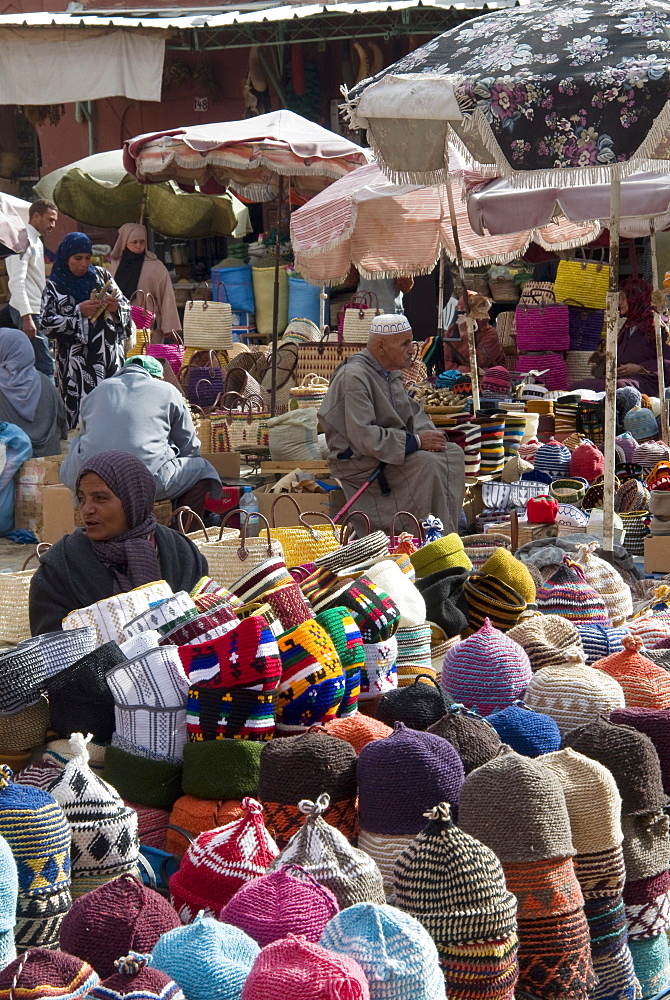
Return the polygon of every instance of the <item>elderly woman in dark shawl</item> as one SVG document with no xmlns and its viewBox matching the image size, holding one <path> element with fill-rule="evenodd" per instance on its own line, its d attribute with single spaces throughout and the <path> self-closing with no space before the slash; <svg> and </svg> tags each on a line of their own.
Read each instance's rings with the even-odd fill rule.
<svg viewBox="0 0 670 1000">
<path fill-rule="evenodd" d="M 129 303 L 114 281 L 108 270 L 91 265 L 92 247 L 89 239 L 84 233 L 74 232 L 65 237 L 58 248 L 53 268 L 42 296 L 41 327 L 48 338 L 56 340 L 58 381 L 64 399 L 70 430 L 78 426 L 81 400 L 103 380 L 119 371 L 125 360 L 125 342 L 133 333 Z M 105 294 L 99 298 L 104 287 Z"/>
<path fill-rule="evenodd" d="M 207 575 L 207 562 L 190 540 L 172 529 L 158 524 L 152 512 L 155 494 L 155 481 L 141 461 L 126 452 L 112 451 L 99 454 L 82 465 L 77 481 L 76 494 L 85 526 L 66 535 L 44 554 L 31 583 L 29 603 L 30 621 L 33 635 L 60 629 L 64 618 L 74 610 L 160 579 L 165 579 L 175 592 L 182 590 L 190 591 L 202 576 Z"/>
<path fill-rule="evenodd" d="M 56 386 L 49 378 L 36 369 L 34 352 L 30 339 L 20 330 L 0 327 L 0 422 L 5 421 L 19 427 L 30 439 L 35 457 L 59 455 L 61 450 L 61 440 L 67 437 L 67 424 L 64 405 Z"/>
</svg>

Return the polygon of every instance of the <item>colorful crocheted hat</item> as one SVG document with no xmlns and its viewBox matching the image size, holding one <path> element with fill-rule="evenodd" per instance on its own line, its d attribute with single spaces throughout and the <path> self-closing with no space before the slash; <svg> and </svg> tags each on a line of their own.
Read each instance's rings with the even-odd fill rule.
<svg viewBox="0 0 670 1000">
<path fill-rule="evenodd" d="M 126 806 L 116 790 L 92 771 L 88 765 L 87 741 L 81 733 L 74 733 L 69 742 L 76 753 L 50 787 L 50 793 L 62 807 L 71 829 L 72 893 L 74 898 L 125 872 L 135 870 L 139 853 L 138 822 L 136 812 Z"/>
<path fill-rule="evenodd" d="M 503 746 L 497 757 L 468 775 L 462 788 L 459 803 L 459 827 L 491 848 L 503 863 L 527 862 L 550 858 L 566 858 L 574 855 L 569 818 L 561 785 L 555 774 L 543 767 L 541 759 L 531 760 Z"/>
<path fill-rule="evenodd" d="M 244 885 L 222 909 L 219 919 L 242 929 L 262 947 L 298 931 L 310 941 L 318 942 L 328 921 L 339 912 L 339 906 L 333 892 L 318 883 L 308 872 L 297 865 L 289 864 Z"/>
<path fill-rule="evenodd" d="M 525 704 L 535 711 L 550 716 L 556 723 L 562 733 L 595 720 L 601 714 L 608 714 L 610 710 L 625 706 L 625 698 L 623 690 L 618 682 L 603 672 L 584 665 L 548 666 L 536 672 L 529 683 L 524 696 Z"/>
<path fill-rule="evenodd" d="M 290 863 L 299 865 L 334 894 L 341 910 L 358 902 L 369 902 L 384 903 L 385 899 L 381 874 L 375 862 L 363 851 L 353 847 L 337 829 L 326 822 L 323 817 L 329 807 L 329 796 L 323 793 L 316 802 L 302 800 L 299 804 L 300 811 L 307 817 L 302 827 L 268 867 L 270 872 L 279 870 L 282 866 Z"/>
<path fill-rule="evenodd" d="M 614 777 L 608 769 L 598 762 L 570 748 L 546 754 L 541 763 L 556 774 L 562 786 L 570 819 L 573 844 L 578 855 L 599 853 L 618 848 L 623 840 L 620 815 L 621 811 L 621 800 Z M 594 815 L 598 815 L 598 823 L 593 822 Z"/>
<path fill-rule="evenodd" d="M 386 640 L 396 633 L 400 620 L 400 612 L 390 596 L 364 574 L 335 595 L 320 611 L 332 607 L 347 607 L 360 629 L 364 643 L 374 643 Z"/>
<path fill-rule="evenodd" d="M 364 668 L 361 673 L 361 688 L 359 698 L 360 702 L 372 701 L 384 693 L 397 687 L 398 681 L 396 664 L 398 652 L 397 637 L 393 635 L 389 639 L 378 642 L 364 643 L 365 661 Z"/>
<path fill-rule="evenodd" d="M 622 798 L 622 815 L 637 815 L 660 812 L 668 801 L 663 791 L 660 765 L 657 753 L 649 737 L 627 726 L 617 725 L 603 718 L 598 718 L 593 722 L 567 733 L 564 737 L 563 744 L 603 764 L 613 774 Z"/>
<path fill-rule="evenodd" d="M 376 718 L 391 727 L 397 722 L 402 722 L 412 730 L 425 731 L 445 714 L 449 703 L 431 672 L 427 675 L 419 673 L 412 684 L 386 693 L 381 698 L 376 709 Z"/>
<path fill-rule="evenodd" d="M 584 653 L 580 634 L 575 624 L 558 614 L 542 614 L 526 618 L 507 633 L 508 638 L 513 640 L 525 649 L 534 672 L 548 666 L 562 666 L 584 664 Z"/>
<path fill-rule="evenodd" d="M 505 548 L 500 547 L 488 558 L 479 571 L 484 575 L 489 575 L 495 577 L 520 595 L 526 603 L 535 603 L 536 589 L 535 584 L 527 566 L 513 555 L 510 551 Z"/>
<path fill-rule="evenodd" d="M 613 625 L 621 625 L 633 612 L 633 607 L 630 587 L 625 582 L 616 568 L 595 554 L 595 549 L 599 548 L 599 541 L 594 541 L 588 544 L 578 546 L 573 559 L 581 566 L 587 583 L 602 597 Z"/>
<path fill-rule="evenodd" d="M 316 619 L 310 619 L 279 636 L 278 644 L 282 667 L 277 703 L 277 730 L 285 736 L 303 732 L 311 726 L 326 722 L 335 717 L 345 695 L 345 674 L 335 647 L 329 635 Z"/>
<path fill-rule="evenodd" d="M 640 651 L 644 646 L 641 638 L 629 635 L 623 638 L 623 651 L 597 661 L 593 665 L 593 669 L 600 670 L 617 680 L 624 691 L 626 706 L 657 709 L 670 708 L 670 676 L 667 671 L 642 655 Z"/>
<path fill-rule="evenodd" d="M 16 956 L 16 951 L 14 939 L 14 928 L 16 920 L 18 889 L 18 877 L 16 864 L 10 847 L 5 838 L 0 836 L 0 968 L 5 968 Z"/>
<path fill-rule="evenodd" d="M 298 807 L 298 802 L 304 799 L 316 800 L 321 793 L 327 792 L 330 797 L 330 806 L 324 818 L 343 833 L 347 839 L 354 840 L 357 832 L 357 782 L 356 778 L 357 756 L 352 746 L 324 732 L 310 731 L 303 734 L 274 740 L 265 745 L 261 754 L 258 790 L 258 797 L 263 806 L 266 827 L 279 847 L 284 847 L 295 833 L 301 828 L 304 818 Z"/>
<path fill-rule="evenodd" d="M 507 889 L 500 861 L 490 849 L 454 825 L 448 804 L 442 803 L 428 812 L 429 824 L 400 855 L 395 864 L 393 903 L 400 909 L 410 913 L 422 923 L 436 944 L 449 998 L 462 1000 L 475 994 L 490 997 L 512 997 L 518 975 L 516 921 L 516 899 Z"/>
<path fill-rule="evenodd" d="M 609 628 L 599 624 L 589 624 L 577 622 L 575 624 L 581 638 L 587 665 L 591 665 L 597 660 L 623 649 L 622 641 L 624 636 L 628 634 L 628 628 L 618 627 Z"/>
<path fill-rule="evenodd" d="M 463 541 L 457 533 L 451 533 L 425 545 L 409 556 L 415 569 L 417 580 L 438 572 L 461 566 L 469 572 L 472 568 L 472 564 L 464 549 Z"/>
<path fill-rule="evenodd" d="M 411 685 L 420 674 L 431 677 L 435 680 L 436 674 L 432 665 L 432 650 L 433 628 L 427 621 L 419 625 L 399 628 L 396 634 L 397 649 L 396 670 L 399 687 L 406 687 Z"/>
<path fill-rule="evenodd" d="M 391 560 L 383 560 L 366 571 L 366 576 L 388 595 L 397 607 L 400 614 L 399 627 L 410 627 L 422 624 L 426 619 L 426 609 L 424 599 L 415 585 L 401 569 L 397 563 Z"/>
<path fill-rule="evenodd" d="M 181 925 L 177 913 L 164 898 L 131 875 L 125 874 L 96 888 L 77 899 L 61 924 L 60 933 L 60 944 L 63 950 L 88 962 L 103 979 L 114 975 L 116 958 L 134 951 L 143 953 L 151 951 L 161 935 Z"/>
<path fill-rule="evenodd" d="M 107 978 L 91 990 L 87 996 L 96 1000 L 124 1000 L 128 996 L 134 1000 L 185 1000 L 181 990 L 171 978 L 158 970 L 146 966 L 151 955 L 132 952 L 116 961 L 116 973 Z"/>
<path fill-rule="evenodd" d="M 417 919 L 393 906 L 368 903 L 360 903 L 346 909 L 332 918 L 326 926 L 319 943 L 330 952 L 348 956 L 360 965 L 368 980 L 371 1000 L 386 1000 L 390 995 L 396 1000 L 446 1000 L 445 984 L 435 944 L 428 932 Z"/>
<path fill-rule="evenodd" d="M 542 445 L 537 450 L 533 460 L 534 470 L 548 473 L 555 478 L 568 476 L 570 470 L 571 454 L 568 448 L 563 445 L 555 438 L 551 438 L 548 442 Z"/>
<path fill-rule="evenodd" d="M 344 672 L 345 680 L 345 691 L 337 713 L 339 718 L 348 718 L 356 713 L 360 694 L 361 672 L 365 665 L 365 652 L 361 633 L 349 610 L 344 607 L 334 607 L 317 614 L 316 620 L 329 636 L 335 648 Z"/>
<path fill-rule="evenodd" d="M 152 951 L 149 966 L 162 972 L 178 984 L 187 1000 L 240 1000 L 242 989 L 260 949 L 255 941 L 238 928 L 211 918 L 199 913 L 189 925 L 180 927 L 163 934 Z"/>
<path fill-rule="evenodd" d="M 359 810 L 361 827 L 367 831 L 380 834 L 417 834 L 425 825 L 424 814 L 435 800 L 457 804 L 464 777 L 463 766 L 457 752 L 447 740 L 433 734 L 411 730 L 398 721 L 392 734 L 383 740 L 372 743 L 363 749 L 358 759 Z M 398 797 L 397 788 L 403 788 L 403 795 Z"/>
<path fill-rule="evenodd" d="M 551 717 L 530 709 L 522 702 L 518 702 L 496 713 L 489 715 L 487 719 L 498 733 L 501 742 L 510 746 L 518 753 L 532 759 L 559 749 L 561 744 L 561 733 L 556 723 Z"/>
<path fill-rule="evenodd" d="M 566 557 L 563 564 L 549 577 L 538 591 L 536 601 L 538 609 L 544 613 L 557 614 L 577 623 L 600 623 L 606 625 L 612 625 L 604 600 L 586 581 L 582 568 L 576 563 Z"/>
<path fill-rule="evenodd" d="M 249 975 L 242 991 L 241 1000 L 268 1000 L 272 997 L 280 997 L 284 1000 L 337 1000 L 369 1000 L 370 994 L 365 974 L 359 965 L 347 956 L 335 954 L 301 936 L 290 934 L 287 938 L 273 943 L 262 950 Z"/>
<path fill-rule="evenodd" d="M 630 707 L 614 709 L 609 715 L 610 721 L 616 724 L 629 726 L 647 735 L 652 742 L 658 754 L 662 775 L 664 791 L 670 794 L 670 709 L 655 709 L 635 707 Z"/>
<path fill-rule="evenodd" d="M 462 705 L 453 704 L 439 721 L 430 727 L 428 731 L 449 741 L 459 754 L 466 774 L 495 757 L 500 749 L 500 738 L 490 723 L 471 710 Z"/>
<path fill-rule="evenodd" d="M 485 714 L 506 706 L 522 696 L 532 676 L 532 672 L 528 656 L 522 648 L 497 629 L 486 619 L 482 627 L 476 633 L 447 651 L 444 661 L 441 679 L 442 688 L 456 701 Z"/>
<path fill-rule="evenodd" d="M 31 948 L 25 955 L 20 956 L 0 971 L 0 1000 L 13 1000 L 20 996 L 38 998 L 50 997 L 59 1000 L 82 1000 L 99 981 L 99 977 L 88 964 L 73 956 L 41 947 Z"/>
<path fill-rule="evenodd" d="M 177 871 L 170 880 L 171 902 L 184 922 L 193 921 L 201 909 L 208 915 L 217 916 L 221 908 L 242 885 L 264 873 L 279 850 L 263 824 L 261 804 L 252 798 L 245 798 L 242 804 L 246 814 L 242 818 L 223 827 L 202 833 L 187 850 Z"/>
<path fill-rule="evenodd" d="M 604 474 L 604 455 L 591 441 L 585 441 L 572 451 L 569 470 L 570 477 L 576 477 L 585 479 L 590 483 Z"/>
</svg>

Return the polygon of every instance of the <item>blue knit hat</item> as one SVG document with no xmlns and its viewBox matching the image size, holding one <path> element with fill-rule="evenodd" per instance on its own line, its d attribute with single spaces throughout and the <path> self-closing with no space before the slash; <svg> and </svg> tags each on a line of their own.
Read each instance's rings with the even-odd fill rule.
<svg viewBox="0 0 670 1000">
<path fill-rule="evenodd" d="M 200 913 L 192 923 L 172 930 L 162 935 L 153 950 L 149 965 L 162 971 L 178 984 L 187 1000 L 240 1000 L 244 983 L 260 949 L 257 943 L 241 930 Z"/>
<path fill-rule="evenodd" d="M 561 749 L 561 733 L 553 718 L 527 708 L 523 702 L 519 701 L 501 711 L 487 716 L 487 720 L 495 728 L 502 742 L 512 747 L 517 753 L 532 758 Z"/>
<path fill-rule="evenodd" d="M 534 470 L 548 473 L 555 478 L 569 475 L 571 454 L 569 449 L 552 437 L 550 441 L 540 446 L 536 452 L 533 464 Z"/>
<path fill-rule="evenodd" d="M 16 956 L 14 936 L 18 890 L 18 878 L 16 864 L 10 847 L 4 837 L 0 836 L 0 968 L 5 968 Z"/>
<path fill-rule="evenodd" d="M 585 655 L 586 664 L 590 666 L 597 660 L 623 650 L 623 638 L 630 633 L 626 627 L 609 627 L 595 623 L 584 623 L 574 622 L 576 627 L 580 634 Z"/>
<path fill-rule="evenodd" d="M 635 407 L 626 413 L 624 420 L 624 424 L 625 430 L 631 433 L 638 442 L 644 440 L 658 437 L 658 426 L 657 421 L 651 410 L 645 407 Z"/>
<path fill-rule="evenodd" d="M 429 934 L 416 918 L 387 904 L 359 903 L 344 910 L 330 919 L 323 932 L 320 944 L 330 951 L 353 958 L 364 970 L 369 984 L 371 1000 L 446 1000 L 444 975 L 441 970 L 436 946 Z"/>
</svg>

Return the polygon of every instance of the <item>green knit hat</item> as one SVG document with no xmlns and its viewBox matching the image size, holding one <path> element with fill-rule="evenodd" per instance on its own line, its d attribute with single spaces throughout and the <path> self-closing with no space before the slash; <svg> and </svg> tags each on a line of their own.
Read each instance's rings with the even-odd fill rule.
<svg viewBox="0 0 670 1000">
<path fill-rule="evenodd" d="M 454 532 L 427 544 L 409 556 L 419 579 L 436 572 L 458 566 L 472 571 L 472 564 L 464 549 L 463 541 L 458 534 Z"/>
<path fill-rule="evenodd" d="M 104 779 L 115 788 L 124 800 L 159 809 L 171 810 L 174 803 L 182 794 L 181 784 L 182 768 L 181 764 L 175 764 L 133 754 L 110 743 L 106 749 Z"/>
<path fill-rule="evenodd" d="M 183 793 L 204 799 L 217 800 L 241 800 L 246 796 L 256 794 L 260 767 L 260 755 L 264 744 L 258 741 L 230 739 L 214 740 L 185 743 L 184 749 Z"/>
<path fill-rule="evenodd" d="M 137 365 L 145 369 L 153 378 L 164 379 L 164 371 L 161 362 L 155 358 L 143 354 L 133 356 L 125 361 L 124 366 Z"/>
</svg>

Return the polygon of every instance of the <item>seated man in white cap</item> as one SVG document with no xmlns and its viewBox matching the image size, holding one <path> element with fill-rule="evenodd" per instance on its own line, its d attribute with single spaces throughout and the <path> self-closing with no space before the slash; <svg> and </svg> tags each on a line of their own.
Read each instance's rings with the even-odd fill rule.
<svg viewBox="0 0 670 1000">
<path fill-rule="evenodd" d="M 369 516 L 373 530 L 389 531 L 394 513 L 406 509 L 421 519 L 432 513 L 442 520 L 445 532 L 457 531 L 463 501 L 465 484 L 463 451 L 458 445 L 448 442 L 416 401 L 409 397 L 403 385 L 400 370 L 409 367 L 413 359 L 415 346 L 410 325 L 405 315 L 378 315 L 372 322 L 367 347 L 344 361 L 332 376 L 330 387 L 320 407 L 319 418 L 326 435 L 331 473 L 341 481 L 348 501 L 380 463 L 385 463 L 382 478 L 371 484 L 354 505 Z"/>
</svg>

